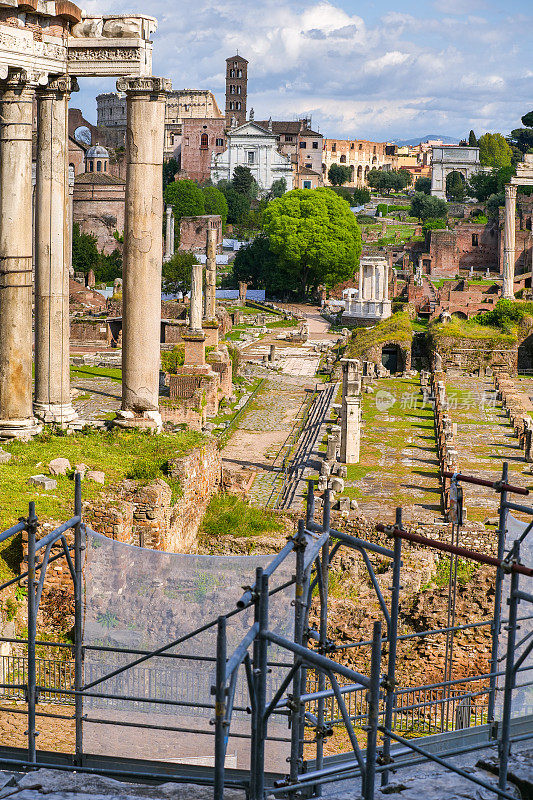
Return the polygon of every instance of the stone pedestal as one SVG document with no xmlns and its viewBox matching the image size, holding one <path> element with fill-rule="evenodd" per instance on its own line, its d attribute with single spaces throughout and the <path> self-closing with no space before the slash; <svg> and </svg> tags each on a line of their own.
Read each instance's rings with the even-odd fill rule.
<svg viewBox="0 0 533 800">
<path fill-rule="evenodd" d="M 134 420 L 128 424 L 153 426 L 158 424 L 161 307 L 162 231 L 162 180 L 163 146 L 166 92 L 172 88 L 169 80 L 153 77 L 123 78 L 117 81 L 117 91 L 126 93 L 127 114 L 126 151 L 127 166 L 126 179 L 123 284 L 122 411 L 133 412 Z"/>
<path fill-rule="evenodd" d="M 77 417 L 70 398 L 69 341 L 69 278 L 70 254 L 68 163 L 68 96 L 73 87 L 70 78 L 63 77 L 51 81 L 46 89 L 37 91 L 38 113 L 35 215 L 35 395 L 34 410 L 35 416 L 47 423 L 67 424 Z"/>
<path fill-rule="evenodd" d="M 0 82 L 0 228 L 0 438 L 26 438 L 40 431 L 32 410 L 32 117 L 33 91 L 25 81 L 25 71 L 10 69 L 7 80 Z"/>
<path fill-rule="evenodd" d="M 343 389 L 341 413 L 341 438 L 340 461 L 346 464 L 354 464 L 360 461 L 361 409 L 361 383 L 358 360 L 352 359 L 342 359 L 343 373 Z"/>
<path fill-rule="evenodd" d="M 509 184 L 505 186 L 505 209 L 504 232 L 503 276 L 503 283 L 502 296 L 506 299 L 514 299 L 515 250 L 515 223 L 517 186 Z"/>
</svg>

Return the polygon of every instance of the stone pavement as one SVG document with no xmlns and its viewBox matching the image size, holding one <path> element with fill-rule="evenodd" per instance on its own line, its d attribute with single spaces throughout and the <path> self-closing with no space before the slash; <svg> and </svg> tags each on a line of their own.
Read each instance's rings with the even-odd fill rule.
<svg viewBox="0 0 533 800">
<path fill-rule="evenodd" d="M 508 461 L 510 482 L 525 488 L 533 488 L 533 477 L 528 472 L 530 465 L 525 462 L 524 455 L 507 417 L 496 397 L 492 379 L 473 376 L 451 376 L 446 379 L 447 395 L 450 406 L 449 413 L 453 423 L 457 424 L 456 444 L 460 471 L 481 478 L 497 480 L 501 477 L 502 461 Z M 489 489 L 465 484 L 463 490 L 468 520 L 482 522 L 486 519 L 495 519 L 498 514 L 499 496 Z M 517 384 L 522 390 L 531 391 L 533 387 L 533 379 L 517 379 Z"/>
</svg>

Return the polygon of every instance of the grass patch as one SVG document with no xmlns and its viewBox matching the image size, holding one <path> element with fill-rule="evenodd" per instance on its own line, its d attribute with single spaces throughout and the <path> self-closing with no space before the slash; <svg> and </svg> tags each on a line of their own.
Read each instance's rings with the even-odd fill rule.
<svg viewBox="0 0 533 800">
<path fill-rule="evenodd" d="M 448 587 L 450 576 L 450 558 L 444 555 L 438 562 L 435 574 L 431 580 L 423 589 L 427 589 L 433 586 L 440 588 Z M 457 563 L 457 583 L 461 586 L 466 586 L 472 578 L 476 570 L 476 565 L 466 559 L 458 558 Z"/>
<path fill-rule="evenodd" d="M 284 320 L 278 320 L 266 324 L 266 327 L 270 329 L 285 328 L 295 327 L 299 324 L 298 320 L 294 319 Z"/>
<path fill-rule="evenodd" d="M 109 368 L 85 366 L 70 366 L 70 374 L 71 378 L 85 379 L 89 378 L 106 378 L 120 382 L 122 379 L 122 370 L 119 368 Z"/>
<path fill-rule="evenodd" d="M 223 536 L 230 535 L 234 538 L 251 537 L 271 532 L 276 532 L 282 530 L 282 524 L 273 513 L 263 509 L 254 508 L 236 496 L 225 494 L 216 494 L 211 500 L 203 520 L 200 535 L 205 540 L 216 540 Z"/>
<path fill-rule="evenodd" d="M 173 435 L 169 434 L 153 435 L 136 431 L 113 429 L 108 432 L 97 431 L 89 429 L 68 436 L 46 432 L 27 443 L 16 441 L 3 445 L 13 456 L 8 464 L 0 465 L 0 530 L 4 530 L 16 522 L 19 517 L 28 515 L 28 502 L 35 499 L 37 515 L 40 521 L 61 521 L 71 517 L 73 508 L 74 485 L 70 476 L 56 476 L 57 488 L 51 491 L 45 491 L 27 483 L 29 476 L 39 473 L 48 474 L 48 463 L 56 457 L 67 457 L 72 465 L 83 462 L 90 468 L 104 471 L 106 478 L 106 487 L 87 480 L 83 485 L 83 500 L 94 500 L 113 484 L 134 473 L 145 464 L 150 465 L 150 477 L 163 477 L 172 485 L 173 493 L 179 493 L 178 482 L 167 479 L 168 461 L 184 455 L 205 441 L 203 434 L 193 431 L 183 431 Z M 10 540 L 0 552 L 0 577 L 10 576 L 18 559 L 17 545 Z"/>
</svg>

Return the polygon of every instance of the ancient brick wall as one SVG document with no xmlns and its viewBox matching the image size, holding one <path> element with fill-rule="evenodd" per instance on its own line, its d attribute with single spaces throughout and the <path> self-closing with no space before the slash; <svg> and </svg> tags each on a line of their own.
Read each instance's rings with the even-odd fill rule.
<svg viewBox="0 0 533 800">
<path fill-rule="evenodd" d="M 105 319 L 83 319 L 75 318 L 71 320 L 70 329 L 70 338 L 71 342 L 88 343 L 94 343 L 108 346 L 111 341 L 111 334 L 109 325 Z"/>
<path fill-rule="evenodd" d="M 226 150 L 225 126 L 225 119 L 207 119 L 184 119 L 182 123 L 181 168 L 180 177 L 185 177 L 203 184 L 210 179 L 210 174 L 212 154 L 218 155 Z"/>
<path fill-rule="evenodd" d="M 217 230 L 217 246 L 222 245 L 222 218 L 218 215 L 201 215 L 203 216 L 183 217 L 180 221 L 180 239 L 179 250 L 188 252 L 205 253 L 207 240 L 207 232 L 208 228 L 213 228 Z"/>
<path fill-rule="evenodd" d="M 444 372 L 455 372 L 461 374 L 485 374 L 485 370 L 491 370 L 495 373 L 505 372 L 511 375 L 517 375 L 518 348 L 516 344 L 506 343 L 505 340 L 497 342 L 491 339 L 473 339 L 439 336 L 437 342 L 433 343 L 433 353 L 437 350 L 442 359 L 442 367 Z"/>
</svg>

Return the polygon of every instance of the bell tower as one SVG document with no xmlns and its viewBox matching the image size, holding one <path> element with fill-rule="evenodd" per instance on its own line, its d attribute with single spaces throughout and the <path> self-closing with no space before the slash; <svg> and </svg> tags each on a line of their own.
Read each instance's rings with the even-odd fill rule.
<svg viewBox="0 0 533 800">
<path fill-rule="evenodd" d="M 232 117 L 235 117 L 239 126 L 246 121 L 247 97 L 247 71 L 248 61 L 239 55 L 234 56 L 226 59 L 226 103 L 225 110 L 226 126 L 230 128 Z"/>
</svg>

